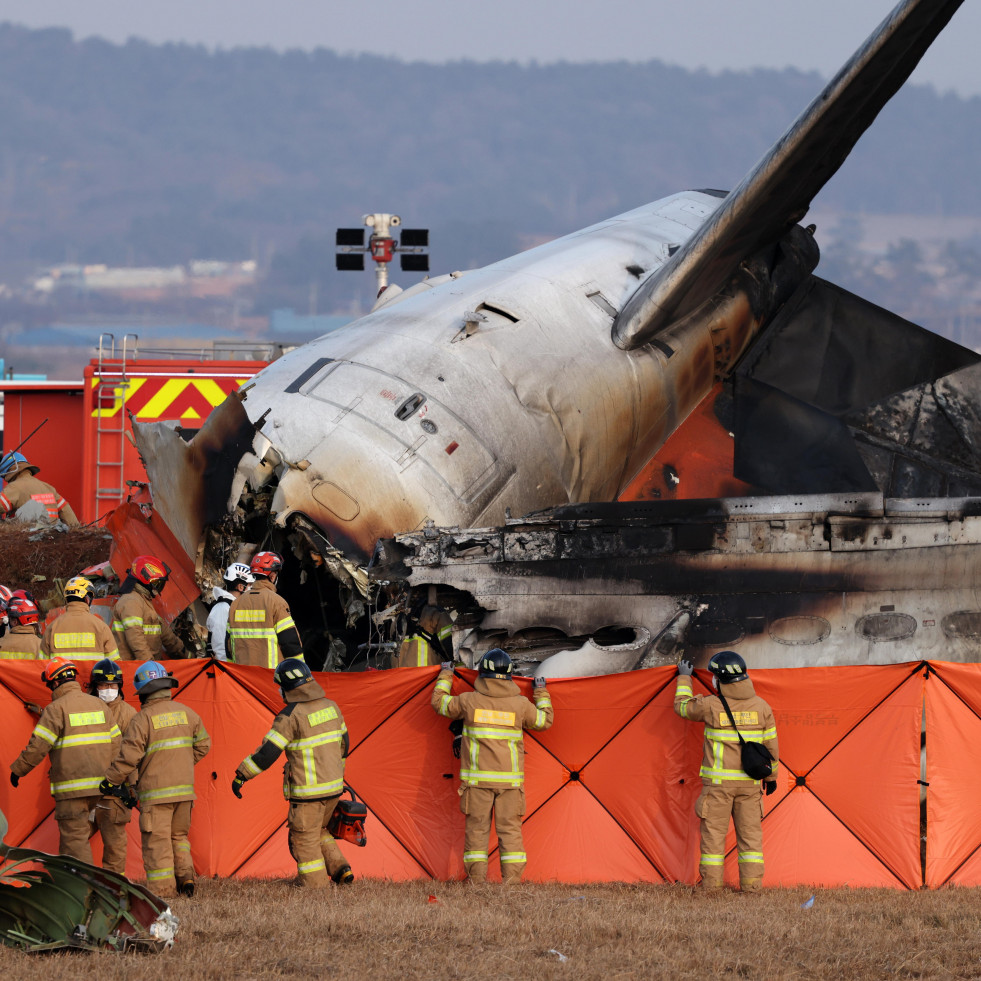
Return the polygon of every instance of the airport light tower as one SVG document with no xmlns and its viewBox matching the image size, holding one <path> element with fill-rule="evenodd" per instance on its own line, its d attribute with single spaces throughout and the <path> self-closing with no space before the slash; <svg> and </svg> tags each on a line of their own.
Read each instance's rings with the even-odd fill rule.
<svg viewBox="0 0 981 981">
<path fill-rule="evenodd" d="M 402 229 L 398 241 L 393 236 L 390 230 L 401 226 L 401 216 L 384 213 L 376 213 L 363 216 L 363 224 L 372 230 L 366 247 L 364 240 L 364 229 L 339 228 L 336 233 L 336 269 L 341 270 L 364 270 L 364 254 L 369 253 L 376 264 L 377 296 L 388 286 L 388 265 L 398 251 L 401 270 L 427 272 L 429 268 L 428 241 L 428 229 Z"/>
</svg>

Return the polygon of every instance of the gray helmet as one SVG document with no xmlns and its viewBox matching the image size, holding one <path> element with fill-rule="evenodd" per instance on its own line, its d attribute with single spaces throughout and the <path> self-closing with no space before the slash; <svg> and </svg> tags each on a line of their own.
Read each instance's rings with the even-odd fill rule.
<svg viewBox="0 0 981 981">
<path fill-rule="evenodd" d="M 732 651 L 722 651 L 713 655 L 708 664 L 709 671 L 718 678 L 719 684 L 736 682 L 748 679 L 747 667 L 741 656 Z"/>
<path fill-rule="evenodd" d="M 480 660 L 478 668 L 478 673 L 480 677 L 501 679 L 506 680 L 512 677 L 512 662 L 508 654 L 500 648 L 495 648 L 486 652 Z"/>
</svg>

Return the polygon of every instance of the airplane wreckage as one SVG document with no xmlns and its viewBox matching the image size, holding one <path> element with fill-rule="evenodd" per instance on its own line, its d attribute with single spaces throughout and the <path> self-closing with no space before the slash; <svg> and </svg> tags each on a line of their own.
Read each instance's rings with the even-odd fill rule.
<svg viewBox="0 0 981 981">
<path fill-rule="evenodd" d="M 814 276 L 819 256 L 814 226 L 800 226 L 812 201 L 960 5 L 960 0 L 903 0 L 734 191 L 681 192 L 481 269 L 430 278 L 403 291 L 384 289 L 370 314 L 277 360 L 221 405 L 188 443 L 165 424 L 134 425 L 158 511 L 190 558 L 199 586 L 215 584 L 225 564 L 271 546 L 294 556 L 281 582 L 315 666 L 381 666 L 406 629 L 406 610 L 422 597 L 453 612 L 455 649 L 466 663 L 495 644 L 510 650 L 522 672 L 555 676 L 603 673 L 673 662 L 684 648 L 701 664 L 719 647 L 734 648 L 756 666 L 892 662 L 928 658 L 978 660 L 981 642 L 981 357 Z"/>
</svg>

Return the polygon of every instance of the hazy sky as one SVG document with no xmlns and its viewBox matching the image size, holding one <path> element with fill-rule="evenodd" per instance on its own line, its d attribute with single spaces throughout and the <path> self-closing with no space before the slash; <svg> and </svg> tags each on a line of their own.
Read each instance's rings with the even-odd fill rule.
<svg viewBox="0 0 981 981">
<path fill-rule="evenodd" d="M 424 61 L 515 59 L 520 61 L 661 60 L 693 68 L 800 67 L 831 75 L 892 8 L 892 0 L 481 0 L 217 0 L 0 0 L 0 19 L 33 27 L 67 26 L 80 37 L 98 35 L 119 43 L 134 35 L 155 42 L 174 40 L 215 46 L 268 45 L 277 49 L 327 47 L 343 53 L 368 52 Z M 927 55 L 912 80 L 967 94 L 981 94 L 981 1 L 967 0 Z"/>
</svg>

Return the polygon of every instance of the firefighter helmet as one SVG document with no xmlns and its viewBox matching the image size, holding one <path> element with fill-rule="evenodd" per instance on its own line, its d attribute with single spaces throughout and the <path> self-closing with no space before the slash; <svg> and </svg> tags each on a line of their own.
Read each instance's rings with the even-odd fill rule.
<svg viewBox="0 0 981 981">
<path fill-rule="evenodd" d="M 67 601 L 84 601 L 88 598 L 94 598 L 95 592 L 93 585 L 88 579 L 82 576 L 77 576 L 68 580 L 64 588 L 64 594 Z"/>
<path fill-rule="evenodd" d="M 721 651 L 712 656 L 708 664 L 708 669 L 718 679 L 719 683 L 732 683 L 748 679 L 746 664 L 742 657 L 733 651 Z"/>
<path fill-rule="evenodd" d="M 7 605 L 7 614 L 9 619 L 18 623 L 30 625 L 38 623 L 39 619 L 39 610 L 35 603 L 29 599 L 21 596 L 13 596 Z"/>
<path fill-rule="evenodd" d="M 41 679 L 43 683 L 53 690 L 66 682 L 75 680 L 77 673 L 76 665 L 70 660 L 60 657 L 55 657 L 47 662 L 42 670 Z"/>
<path fill-rule="evenodd" d="M 7 586 L 0 585 L 0 612 L 5 612 L 8 603 L 12 596 L 12 592 Z"/>
<path fill-rule="evenodd" d="M 129 571 L 135 580 L 149 589 L 153 592 L 160 592 L 170 576 L 170 568 L 163 562 L 152 555 L 140 555 L 135 558 Z"/>
<path fill-rule="evenodd" d="M 93 666 L 90 677 L 90 691 L 95 692 L 99 684 L 115 684 L 121 686 L 123 679 L 123 673 L 117 662 L 104 657 Z"/>
<path fill-rule="evenodd" d="M 495 648 L 486 652 L 480 660 L 478 673 L 480 677 L 502 679 L 506 680 L 512 677 L 512 662 L 508 654 L 500 648 Z"/>
<path fill-rule="evenodd" d="M 283 557 L 278 553 L 270 551 L 263 551 L 256 554 L 253 558 L 250 565 L 250 572 L 255 576 L 267 576 L 271 573 L 278 573 L 283 567 Z"/>
<path fill-rule="evenodd" d="M 225 582 L 233 586 L 242 583 L 247 584 L 252 584 L 255 580 L 248 564 L 237 562 L 229 565 L 223 574 L 223 578 Z"/>
<path fill-rule="evenodd" d="M 141 700 L 148 695 L 165 688 L 177 688 L 178 682 L 166 670 L 163 665 L 156 661 L 147 661 L 139 668 L 134 676 L 134 687 Z"/>
<path fill-rule="evenodd" d="M 274 681 L 284 692 L 292 690 L 312 680 L 312 673 L 305 661 L 298 658 L 287 658 L 278 664 L 274 671 Z"/>
<path fill-rule="evenodd" d="M 25 470 L 35 474 L 39 472 L 39 467 L 30 464 L 25 456 L 18 452 L 5 454 L 0 460 L 0 479 L 5 480 L 9 480 L 21 472 Z"/>
</svg>

